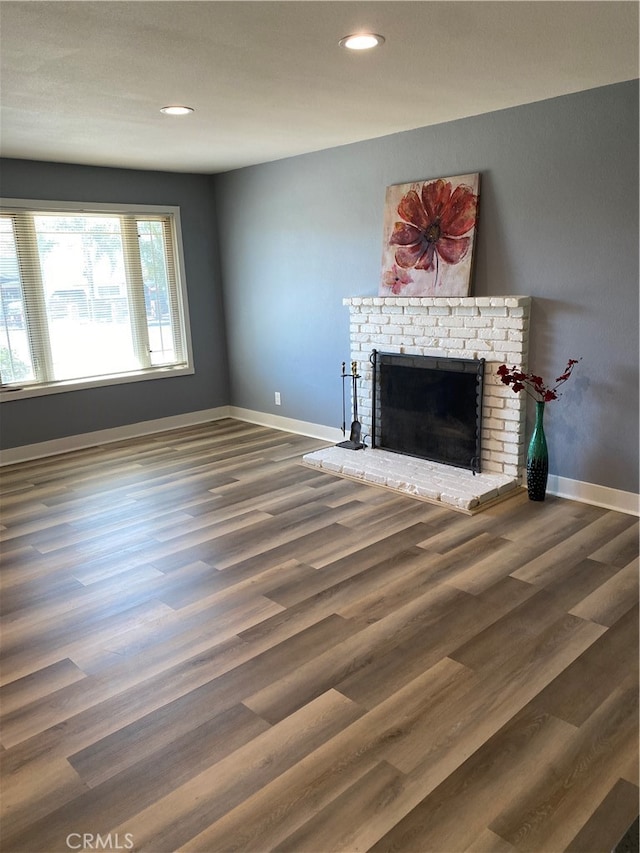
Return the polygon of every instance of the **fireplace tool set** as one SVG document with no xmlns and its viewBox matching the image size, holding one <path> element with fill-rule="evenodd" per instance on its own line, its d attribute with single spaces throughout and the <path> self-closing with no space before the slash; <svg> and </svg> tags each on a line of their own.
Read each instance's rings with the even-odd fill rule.
<svg viewBox="0 0 640 853">
<path fill-rule="evenodd" d="M 361 378 L 357 371 L 357 361 L 351 361 L 351 373 L 346 374 L 346 363 L 342 361 L 342 409 L 343 417 L 342 430 L 343 436 L 346 435 L 346 413 L 345 390 L 345 379 L 351 379 L 352 403 L 352 420 L 349 439 L 340 443 L 336 446 L 352 450 L 356 450 L 365 449 L 365 445 L 361 439 L 362 427 L 358 419 L 357 386 L 357 380 Z"/>
</svg>

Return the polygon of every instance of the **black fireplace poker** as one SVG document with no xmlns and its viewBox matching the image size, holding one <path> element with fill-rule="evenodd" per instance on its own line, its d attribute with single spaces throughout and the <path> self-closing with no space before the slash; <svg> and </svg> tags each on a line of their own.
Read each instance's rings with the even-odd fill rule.
<svg viewBox="0 0 640 853">
<path fill-rule="evenodd" d="M 354 450 L 365 449 L 365 444 L 361 441 L 362 428 L 358 418 L 357 385 L 357 380 L 362 377 L 357 373 L 357 361 L 351 361 L 351 373 L 346 374 L 346 363 L 342 361 L 342 407 L 343 417 L 342 430 L 343 436 L 346 435 L 346 414 L 345 391 L 345 379 L 351 379 L 352 401 L 352 420 L 349 439 L 339 443 L 337 446 L 347 449 Z"/>
</svg>

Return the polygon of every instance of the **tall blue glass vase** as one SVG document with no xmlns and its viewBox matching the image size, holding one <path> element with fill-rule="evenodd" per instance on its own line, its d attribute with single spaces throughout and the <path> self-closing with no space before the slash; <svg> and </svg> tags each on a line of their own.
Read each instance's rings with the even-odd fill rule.
<svg viewBox="0 0 640 853">
<path fill-rule="evenodd" d="M 529 444 L 527 456 L 527 486 L 529 499 L 533 501 L 544 501 L 546 493 L 548 474 L 548 453 L 543 422 L 545 407 L 545 402 L 536 402 L 536 417 L 534 429 Z"/>
</svg>

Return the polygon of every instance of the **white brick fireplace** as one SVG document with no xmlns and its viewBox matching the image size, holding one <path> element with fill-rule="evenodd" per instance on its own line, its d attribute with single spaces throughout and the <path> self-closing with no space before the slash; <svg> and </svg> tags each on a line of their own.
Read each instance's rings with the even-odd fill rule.
<svg viewBox="0 0 640 853">
<path fill-rule="evenodd" d="M 485 360 L 482 431 L 481 474 L 472 480 L 471 472 L 425 462 L 425 466 L 444 471 L 444 481 L 435 487 L 407 485 L 403 490 L 468 509 L 521 482 L 525 461 L 525 425 L 526 395 L 517 395 L 502 383 L 496 373 L 498 366 L 504 362 L 527 370 L 530 296 L 452 298 L 444 297 L 355 297 L 342 300 L 350 313 L 351 361 L 355 361 L 361 378 L 358 384 L 358 405 L 363 437 L 371 433 L 373 372 L 369 358 L 372 351 Z M 377 454 L 389 455 L 382 451 L 345 451 L 331 447 L 319 466 L 355 477 L 355 469 Z M 385 485 L 398 480 L 397 466 L 391 456 L 393 475 L 363 472 L 360 478 Z M 422 462 L 400 456 L 414 467 Z M 347 455 L 345 466 L 337 457 L 338 452 Z M 460 496 L 455 497 L 457 477 Z M 488 484 L 483 495 L 481 482 Z M 315 465 L 316 460 L 305 460 Z"/>
<path fill-rule="evenodd" d="M 457 358 L 485 358 L 483 409 L 483 436 L 481 462 L 482 471 L 505 474 L 517 478 L 521 475 L 524 462 L 524 424 L 526 405 L 526 394 L 517 395 L 501 382 L 496 373 L 499 364 L 506 363 L 527 369 L 530 297 L 510 296 L 506 297 L 431 298 L 369 297 L 344 299 L 342 303 L 350 308 L 351 359 L 356 361 L 362 378 L 359 383 L 359 412 L 364 434 L 371 431 L 372 369 L 369 358 L 372 349 L 389 352 Z"/>
</svg>

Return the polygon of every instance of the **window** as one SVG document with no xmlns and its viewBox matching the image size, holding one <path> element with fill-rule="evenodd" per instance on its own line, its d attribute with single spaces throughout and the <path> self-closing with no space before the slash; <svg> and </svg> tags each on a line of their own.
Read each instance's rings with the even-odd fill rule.
<svg viewBox="0 0 640 853">
<path fill-rule="evenodd" d="M 128 206 L 91 206 L 50 203 L 18 202 L 4 202 L 0 211 L 0 369 L 3 389 L 13 397 L 83 387 L 192 372 L 186 299 L 182 284 L 178 209 L 142 210 Z"/>
</svg>

